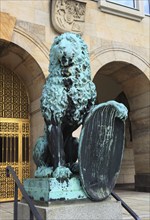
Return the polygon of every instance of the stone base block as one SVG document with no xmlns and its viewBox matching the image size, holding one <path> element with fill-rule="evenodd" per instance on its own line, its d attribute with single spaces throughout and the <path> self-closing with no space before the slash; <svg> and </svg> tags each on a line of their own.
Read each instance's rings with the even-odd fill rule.
<svg viewBox="0 0 150 220">
<path fill-rule="evenodd" d="M 83 199 L 87 198 L 81 186 L 79 177 L 75 176 L 74 177 L 65 179 L 49 178 L 32 178 L 24 180 L 24 187 L 29 196 L 35 201 L 39 201 L 47 203 L 50 201 L 57 200 L 66 200 Z"/>
<path fill-rule="evenodd" d="M 43 220 L 93 220 L 91 219 L 98 220 L 121 220 L 122 218 L 121 204 L 120 202 L 112 201 L 112 200 L 108 198 L 109 199 L 99 202 L 93 202 L 87 199 L 85 200 L 72 201 L 64 202 L 54 202 L 50 203 L 49 207 L 36 206 Z M 27 204 L 25 203 L 20 202 L 19 204 L 18 211 L 18 219 L 25 220 L 29 219 L 29 208 Z"/>
<path fill-rule="evenodd" d="M 136 174 L 135 177 L 135 190 L 137 191 L 146 192 L 150 192 L 150 174 Z"/>
<path fill-rule="evenodd" d="M 59 180 L 55 178 L 32 178 L 24 180 L 24 187 L 29 196 L 35 201 L 47 202 L 54 200 L 68 200 L 79 199 L 83 199 L 87 198 L 81 186 L 79 177 L 75 176 L 74 177 L 66 179 L 61 179 Z"/>
</svg>

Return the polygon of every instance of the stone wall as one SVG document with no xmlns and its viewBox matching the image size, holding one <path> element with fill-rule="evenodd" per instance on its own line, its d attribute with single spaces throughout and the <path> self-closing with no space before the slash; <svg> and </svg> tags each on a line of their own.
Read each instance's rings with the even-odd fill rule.
<svg viewBox="0 0 150 220">
<path fill-rule="evenodd" d="M 62 20 L 64 28 L 75 22 L 76 31 L 78 31 L 77 25 L 81 24 L 77 22 L 82 22 L 82 35 L 88 45 L 91 61 L 92 76 L 93 78 L 98 74 L 105 74 L 117 82 L 119 86 L 126 94 L 129 100 L 131 107 L 131 118 L 133 125 L 133 133 L 134 137 L 132 145 L 132 149 L 126 149 L 125 156 L 125 162 L 122 175 L 126 175 L 128 169 L 134 167 L 134 159 L 135 161 L 135 174 L 149 173 L 148 141 L 149 141 L 148 131 L 149 123 L 149 88 L 149 46 L 149 16 L 143 16 L 139 22 L 131 19 L 110 14 L 102 11 L 97 2 L 88 0 L 79 0 L 79 6 L 84 5 L 80 15 L 74 14 L 73 18 L 66 9 Z M 3 24 L 1 28 L 0 38 L 16 44 L 30 55 L 33 59 L 29 62 L 23 63 L 19 71 L 27 75 L 26 79 L 30 82 L 32 77 L 32 83 L 28 90 L 31 102 L 31 138 L 32 148 L 37 137 L 42 133 L 43 128 L 39 125 L 43 122 L 40 112 L 39 102 L 40 94 L 36 90 L 40 91 L 44 82 L 43 78 L 47 77 L 48 73 L 49 57 L 49 49 L 55 36 L 59 34 L 53 26 L 51 19 L 55 14 L 51 15 L 49 0 L 42 1 L 26 0 L 21 1 L 1 0 L 1 20 Z M 39 76 L 33 77 L 38 66 L 40 70 Z M 120 182 L 127 182 L 126 178 L 120 178 Z M 28 73 L 25 71 L 24 67 L 30 67 Z M 64 17 L 68 22 L 67 26 L 64 21 Z M 10 63 L 5 61 L 4 66 Z M 86 6 L 85 13 L 83 12 Z M 129 176 L 129 183 L 131 179 Z M 33 91 L 35 91 L 35 96 Z"/>
</svg>

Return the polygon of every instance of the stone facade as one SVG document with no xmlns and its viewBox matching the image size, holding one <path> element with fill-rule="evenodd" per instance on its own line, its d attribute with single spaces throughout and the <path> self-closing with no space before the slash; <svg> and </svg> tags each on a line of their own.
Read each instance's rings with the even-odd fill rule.
<svg viewBox="0 0 150 220">
<path fill-rule="evenodd" d="M 75 0 L 77 1 L 68 0 L 69 6 L 65 1 L 51 1 L 47 0 L 43 1 L 20 1 L 2 0 L 0 12 L 1 20 L 0 42 L 1 54 L 0 64 L 8 68 L 19 76 L 25 84 L 29 96 L 30 104 L 31 142 L 31 173 L 33 173 L 32 149 L 38 136 L 43 133 L 44 122 L 40 112 L 40 99 L 42 87 L 48 74 L 49 56 L 49 49 L 55 36 L 62 32 L 69 31 L 80 33 L 88 45 L 91 61 L 92 77 L 97 87 L 98 97 L 98 102 L 115 99 L 118 94 L 123 91 L 126 95 L 130 106 L 130 116 L 132 127 L 132 143 L 127 133 L 126 140 L 126 145 L 123 163 L 118 183 L 134 183 L 134 175 L 136 175 L 136 182 L 139 183 L 142 174 L 146 176 L 144 185 L 141 185 L 144 189 L 148 187 L 149 161 L 149 101 L 149 80 L 150 76 L 149 67 L 149 24 L 150 20 L 149 16 L 144 16 L 142 11 L 137 20 L 135 20 L 129 16 L 119 16 L 115 14 L 108 13 L 107 10 L 102 10 L 102 5 L 95 1 L 89 0 Z M 138 184 L 138 190 L 140 188 L 140 184 Z M 130 8 L 130 13 L 133 14 Z"/>
</svg>

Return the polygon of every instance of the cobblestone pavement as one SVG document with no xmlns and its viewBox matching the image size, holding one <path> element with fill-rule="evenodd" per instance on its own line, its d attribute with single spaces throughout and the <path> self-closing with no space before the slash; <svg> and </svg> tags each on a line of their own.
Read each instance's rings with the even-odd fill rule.
<svg viewBox="0 0 150 220">
<path fill-rule="evenodd" d="M 118 189 L 114 191 L 127 203 L 127 204 L 141 219 L 142 220 L 150 220 L 150 193 L 138 192 L 137 192 L 133 190 L 126 190 Z M 0 220 L 13 220 L 13 202 L 9 202 L 7 203 L 0 203 Z M 122 207 L 123 215 L 123 219 L 126 220 L 131 220 L 134 218 L 123 208 Z M 19 220 L 21 220 L 20 218 Z"/>
</svg>

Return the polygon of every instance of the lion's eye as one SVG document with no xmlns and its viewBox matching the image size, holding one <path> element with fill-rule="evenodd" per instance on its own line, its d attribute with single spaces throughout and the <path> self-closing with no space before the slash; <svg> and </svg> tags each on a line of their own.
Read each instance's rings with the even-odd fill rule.
<svg viewBox="0 0 150 220">
<path fill-rule="evenodd" d="M 83 63 L 82 68 L 83 66 L 83 70 L 86 70 L 86 67 Z"/>
</svg>

